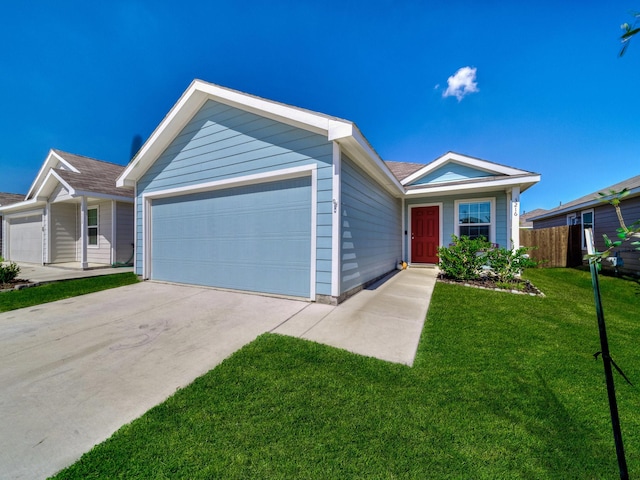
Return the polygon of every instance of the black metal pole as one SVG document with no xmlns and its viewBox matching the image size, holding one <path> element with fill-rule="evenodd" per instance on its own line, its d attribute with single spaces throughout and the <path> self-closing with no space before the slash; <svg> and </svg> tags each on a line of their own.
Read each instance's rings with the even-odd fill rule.
<svg viewBox="0 0 640 480">
<path fill-rule="evenodd" d="M 590 266 L 594 295 L 600 338 L 601 347 L 609 404 L 616 451 L 621 479 L 625 480 L 629 479 L 624 449 L 616 398 L 614 382 L 611 365 L 611 359 L 609 351 L 608 341 L 604 316 L 601 301 L 598 272 L 596 263 L 590 260 Z"/>
</svg>

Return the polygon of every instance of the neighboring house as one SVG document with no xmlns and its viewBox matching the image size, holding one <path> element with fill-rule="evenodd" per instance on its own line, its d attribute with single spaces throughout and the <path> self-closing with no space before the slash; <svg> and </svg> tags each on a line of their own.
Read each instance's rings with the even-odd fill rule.
<svg viewBox="0 0 640 480">
<path fill-rule="evenodd" d="M 337 303 L 397 267 L 403 259 L 413 265 L 437 263 L 437 246 L 449 244 L 451 235 L 486 235 L 490 241 L 508 247 L 519 245 L 517 216 L 520 194 L 541 179 L 538 174 L 450 152 L 428 164 L 384 163 L 352 122 L 195 80 L 165 117 L 116 182 L 121 186 L 136 187 L 136 246 L 135 271 L 144 278 L 305 298 L 314 301 Z"/>
<path fill-rule="evenodd" d="M 533 222 L 530 220 L 533 218 L 542 215 L 547 210 L 543 209 L 537 209 L 527 212 L 522 212 L 520 216 L 520 229 L 533 229 Z"/>
<path fill-rule="evenodd" d="M 133 256 L 133 190 L 129 188 L 116 188 L 115 180 L 124 170 L 123 166 L 51 149 L 27 194 L 19 202 L 0 207 L 0 213 L 3 217 L 4 239 L 2 253 L 4 260 L 40 264 L 73 263 L 85 269 L 95 265 L 109 265 L 128 262 Z"/>
<path fill-rule="evenodd" d="M 583 228 L 592 227 L 593 229 L 596 249 L 601 251 L 605 249 L 603 234 L 607 235 L 612 240 L 617 240 L 616 230 L 620 225 L 614 207 L 600 200 L 599 192 L 606 193 L 613 191 L 620 191 L 625 188 L 631 192 L 620 202 L 621 210 L 626 223 L 631 224 L 640 218 L 640 175 L 638 175 L 549 210 L 538 216 L 532 218 L 534 229 L 538 229 L 564 225 L 582 225 Z M 622 268 L 629 271 L 640 273 L 640 253 L 627 243 L 614 251 L 614 255 L 623 260 Z M 584 238 L 584 232 L 581 228 L 581 242 L 583 254 L 587 254 Z"/>
<path fill-rule="evenodd" d="M 5 206 L 22 201 L 26 197 L 22 194 L 4 193 L 0 192 L 0 207 Z M 0 210 L 0 257 L 2 257 L 2 253 L 3 251 L 2 247 L 3 243 L 3 229 L 2 214 Z"/>
</svg>

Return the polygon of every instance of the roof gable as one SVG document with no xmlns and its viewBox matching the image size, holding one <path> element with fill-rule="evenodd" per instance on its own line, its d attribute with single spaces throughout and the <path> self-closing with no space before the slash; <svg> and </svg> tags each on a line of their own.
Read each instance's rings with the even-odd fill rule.
<svg viewBox="0 0 640 480">
<path fill-rule="evenodd" d="M 133 198 L 133 190 L 129 188 L 116 188 L 116 178 L 124 171 L 124 166 L 87 157 L 52 149 L 45 160 L 24 201 L 33 200 L 37 201 L 52 194 L 59 183 L 73 196 L 107 196 Z"/>
<path fill-rule="evenodd" d="M 396 178 L 360 132 L 353 122 L 262 98 L 199 80 L 194 80 L 151 135 L 117 180 L 117 186 L 133 186 L 163 153 L 184 128 L 200 111 L 207 102 L 211 100 L 289 125 L 326 136 L 328 141 L 336 141 L 347 154 L 385 187 L 397 195 L 402 195 L 403 188 Z"/>
<path fill-rule="evenodd" d="M 420 185 L 441 183 L 497 176 L 497 174 L 483 169 L 476 168 L 454 161 L 447 161 L 439 167 L 412 182 L 411 185 Z"/>
<path fill-rule="evenodd" d="M 492 176 L 505 175 L 509 176 L 513 175 L 530 174 L 530 172 L 472 157 L 452 152 L 448 152 L 402 180 L 403 185 L 419 184 L 424 183 L 432 183 L 429 181 L 419 181 L 425 177 L 432 181 L 439 178 L 440 182 L 460 180 L 464 179 L 465 175 L 472 175 L 466 178 L 478 178 Z M 446 178 L 446 173 L 451 173 L 450 178 Z"/>
</svg>

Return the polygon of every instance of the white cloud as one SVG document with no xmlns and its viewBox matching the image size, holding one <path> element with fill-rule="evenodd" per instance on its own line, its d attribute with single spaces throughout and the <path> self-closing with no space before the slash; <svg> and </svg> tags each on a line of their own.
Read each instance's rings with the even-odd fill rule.
<svg viewBox="0 0 640 480">
<path fill-rule="evenodd" d="M 476 80 L 476 74 L 477 68 L 467 66 L 459 69 L 454 75 L 449 77 L 447 81 L 448 87 L 443 93 L 443 97 L 455 96 L 460 102 L 466 95 L 479 91 Z"/>
</svg>

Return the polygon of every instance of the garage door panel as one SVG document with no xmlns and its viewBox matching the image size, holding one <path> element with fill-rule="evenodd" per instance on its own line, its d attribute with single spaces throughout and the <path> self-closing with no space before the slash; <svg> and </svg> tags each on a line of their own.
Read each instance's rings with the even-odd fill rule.
<svg viewBox="0 0 640 480">
<path fill-rule="evenodd" d="M 11 218 L 9 221 L 9 258 L 11 261 L 32 263 L 42 263 L 42 258 L 43 254 L 42 247 L 42 215 L 30 215 L 30 216 Z"/>
<path fill-rule="evenodd" d="M 152 206 L 152 275 L 153 279 L 262 292 L 308 297 L 310 288 L 311 185 L 309 177 L 163 199 L 154 200 Z"/>
</svg>

